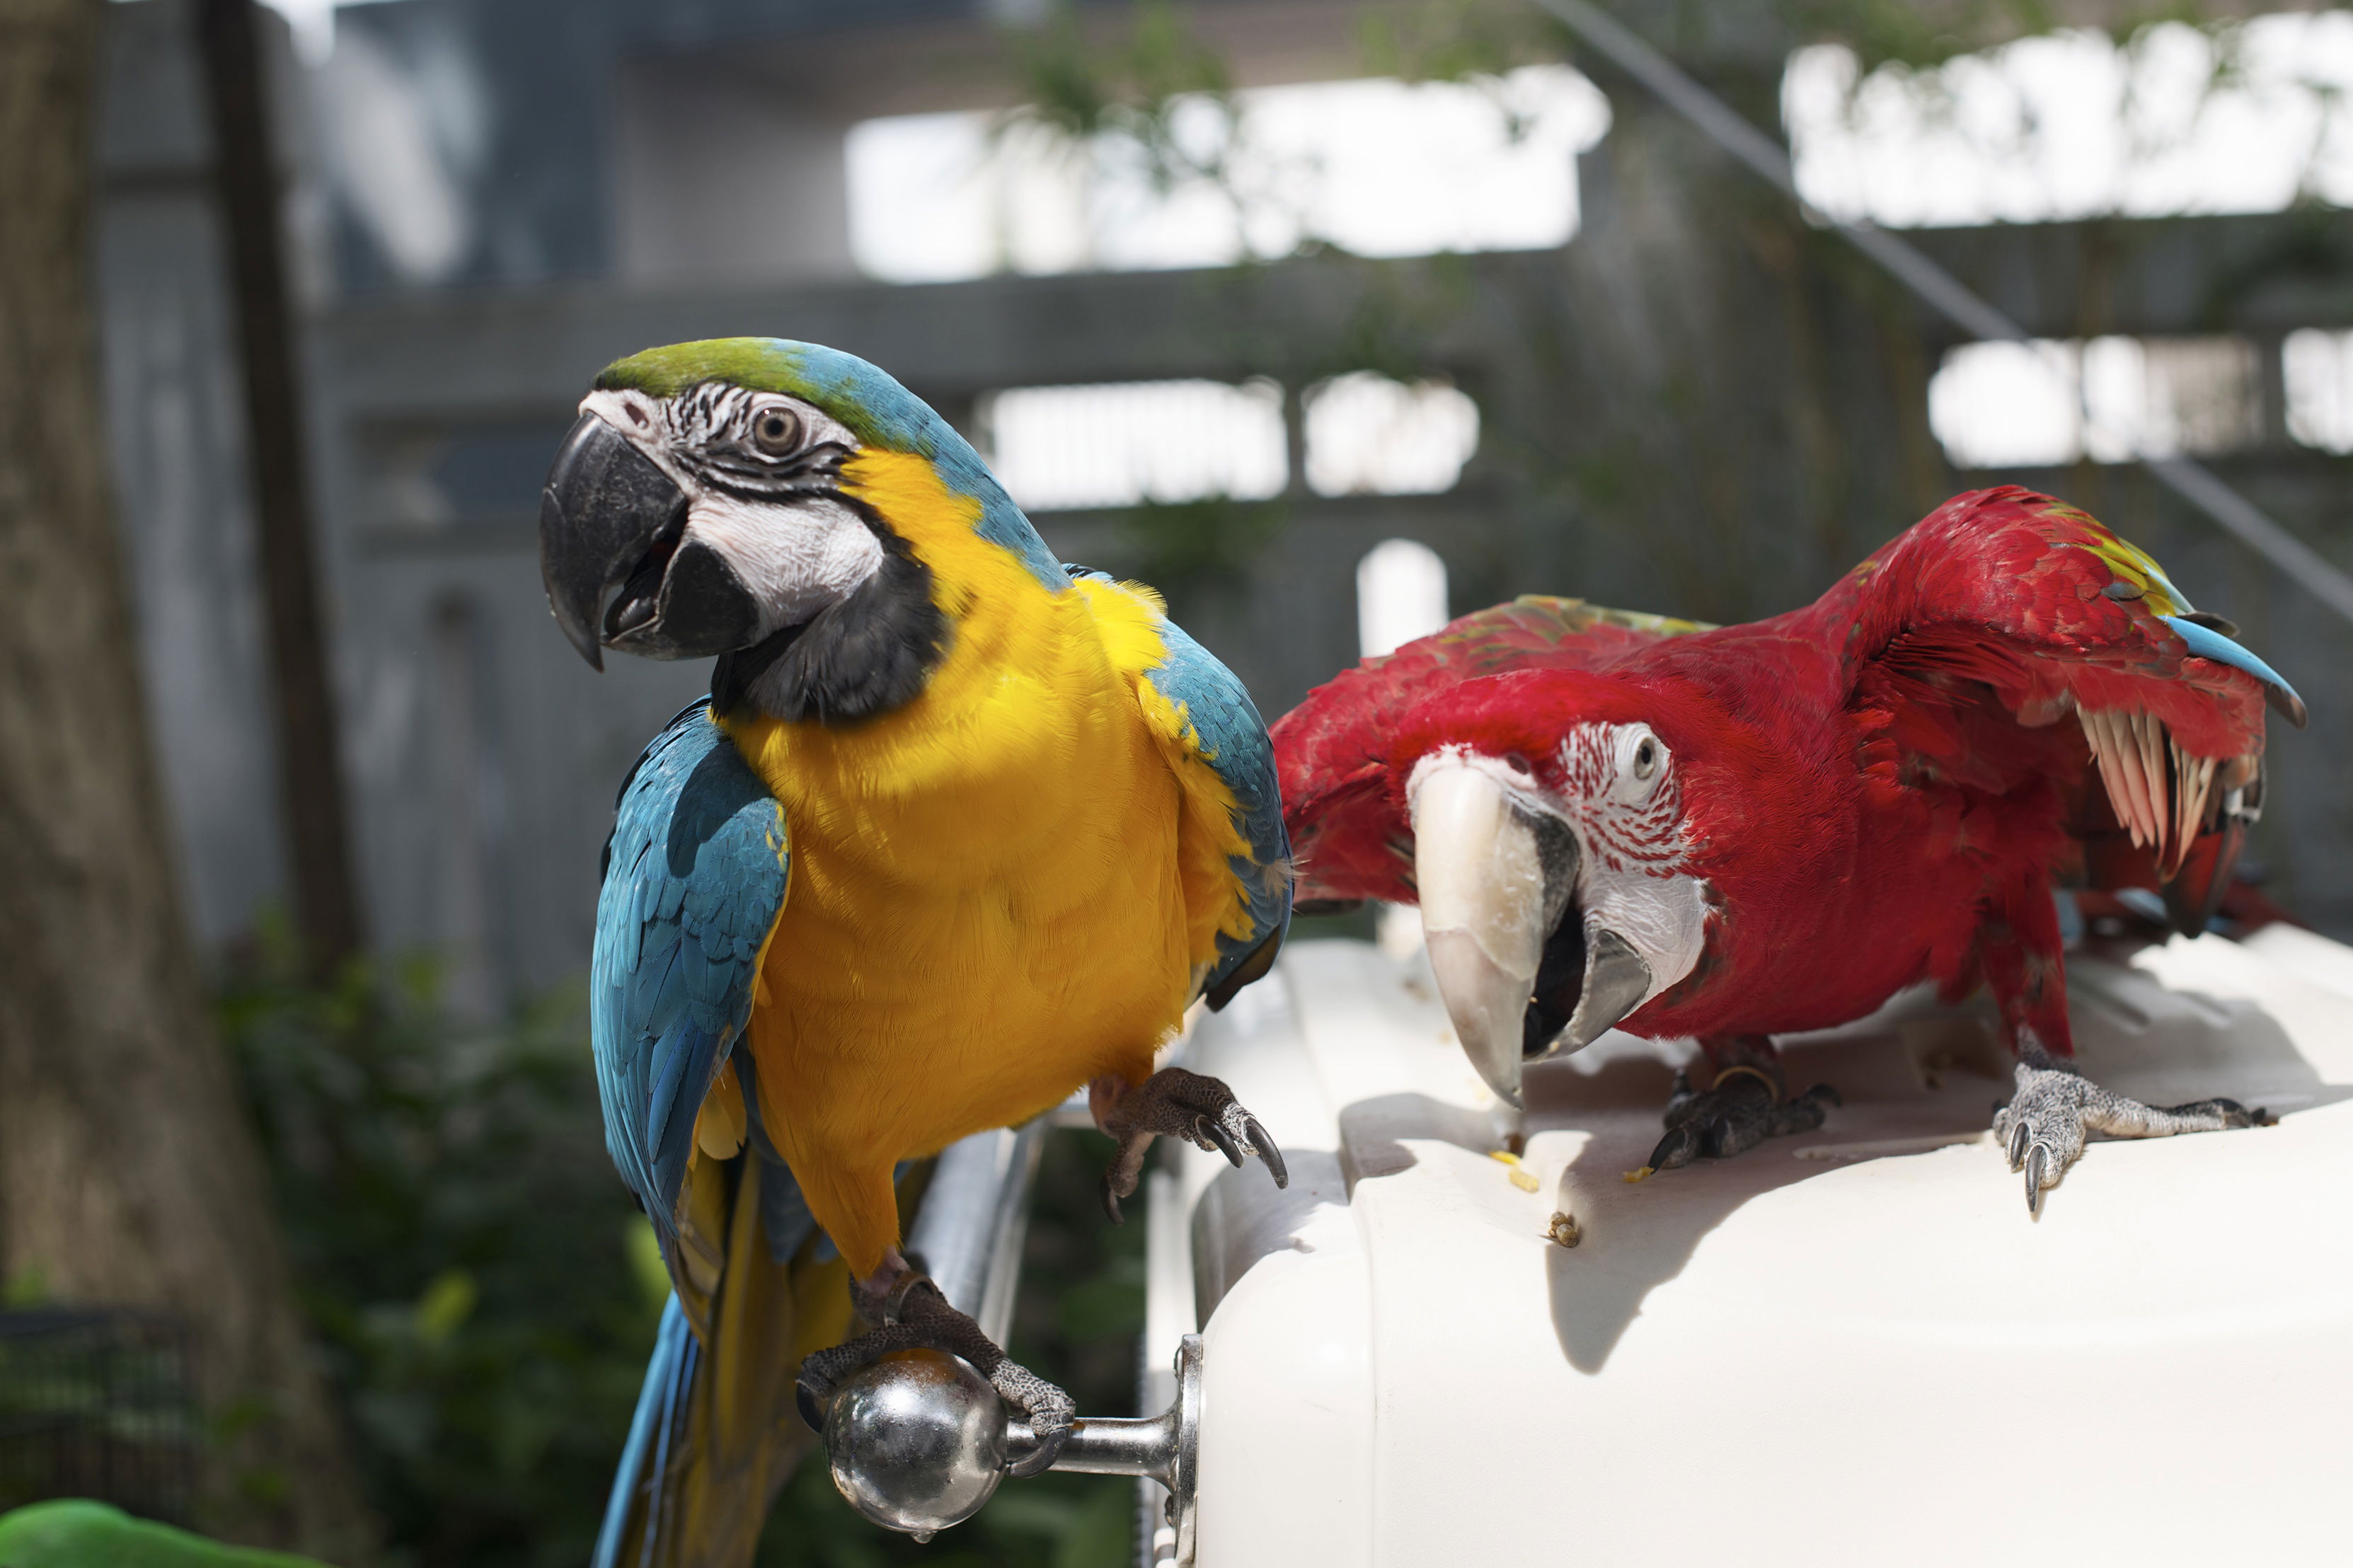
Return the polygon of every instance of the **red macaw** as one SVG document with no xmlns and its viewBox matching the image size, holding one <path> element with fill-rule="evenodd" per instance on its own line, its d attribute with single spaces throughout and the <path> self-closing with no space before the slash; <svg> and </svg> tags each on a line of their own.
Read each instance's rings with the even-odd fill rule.
<svg viewBox="0 0 2353 1568">
<path fill-rule="evenodd" d="M 1647 1037 L 1696 1037 L 1718 1069 L 1715 1088 L 1695 1096 L 1680 1081 L 1652 1165 L 1663 1169 L 1822 1122 L 1828 1088 L 1788 1100 L 1769 1036 L 1845 1024 L 1926 978 L 1951 1000 L 1989 984 L 2018 1054 L 2015 1093 L 1995 1121 L 2034 1214 L 2094 1131 L 2137 1137 L 2251 1125 L 2266 1119 L 2225 1099 L 2152 1109 L 2098 1088 L 2073 1067 L 2054 883 L 2162 889 L 2179 930 L 2205 930 L 2261 803 L 2264 700 L 2301 728 L 2305 705 L 2222 620 L 2195 611 L 2154 561 L 2074 507 L 2007 486 L 1956 497 L 1845 576 L 1814 605 L 1763 622 L 1719 628 L 1532 596 L 1482 612 L 1337 677 L 1273 727 L 1282 792 L 1298 860 L 1301 908 L 1366 898 L 1419 903 L 1430 963 L 1462 1047 L 1495 1092 L 1516 1105 L 1522 1061 L 1582 1047 L 1613 1026 Z"/>
</svg>

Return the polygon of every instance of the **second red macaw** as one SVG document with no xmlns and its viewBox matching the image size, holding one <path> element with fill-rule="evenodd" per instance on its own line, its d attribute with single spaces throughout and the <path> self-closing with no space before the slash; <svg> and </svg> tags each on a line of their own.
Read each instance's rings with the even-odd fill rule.
<svg viewBox="0 0 2353 1568">
<path fill-rule="evenodd" d="M 1719 1069 L 1705 1094 L 1680 1085 L 1653 1166 L 1738 1152 L 1767 1135 L 1820 1123 L 1828 1089 L 1788 1100 L 1769 1037 L 1851 1022 L 1923 979 L 1952 997 L 1989 985 L 2019 1056 L 2016 1091 L 1995 1122 L 2035 1214 L 2092 1132 L 2144 1137 L 2252 1124 L 2264 1117 L 2227 1100 L 2155 1109 L 2099 1088 L 2074 1069 L 2054 883 L 2161 889 L 2179 930 L 2204 930 L 2261 805 L 2265 702 L 2301 727 L 2303 702 L 2220 618 L 2196 612 L 2152 559 L 2075 508 L 2008 486 L 1956 497 L 1849 574 L 1810 607 L 1722 629 L 1533 596 L 1482 612 L 1339 676 L 1272 728 L 1303 902 L 1380 899 L 1419 904 L 1431 964 L 1462 1047 L 1497 1094 L 1517 1104 L 1522 1062 L 1586 1045 L 1612 1026 L 1648 1037 L 1696 1037 Z"/>
</svg>

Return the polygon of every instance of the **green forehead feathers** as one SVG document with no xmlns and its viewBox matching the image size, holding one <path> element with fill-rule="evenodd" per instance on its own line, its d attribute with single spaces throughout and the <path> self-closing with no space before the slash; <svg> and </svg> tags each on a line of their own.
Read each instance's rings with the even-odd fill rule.
<svg viewBox="0 0 2353 1568">
<path fill-rule="evenodd" d="M 730 338 L 679 343 L 644 351 L 609 364 L 594 383 L 597 390 L 634 390 L 659 398 L 671 398 L 702 383 L 716 382 L 800 398 L 839 422 L 867 447 L 924 457 L 949 488 L 983 503 L 977 532 L 1014 552 L 1041 582 L 1059 592 L 1067 581 L 1060 566 L 964 437 L 895 379 L 862 359 L 822 345 L 770 338 Z"/>
</svg>

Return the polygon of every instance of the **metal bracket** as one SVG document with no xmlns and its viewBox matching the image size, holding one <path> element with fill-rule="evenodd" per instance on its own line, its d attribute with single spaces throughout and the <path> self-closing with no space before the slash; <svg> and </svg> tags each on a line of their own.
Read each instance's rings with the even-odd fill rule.
<svg viewBox="0 0 2353 1568">
<path fill-rule="evenodd" d="M 1188 1564 L 1193 1557 L 1202 1372 L 1202 1340 L 1191 1332 L 1182 1338 L 1174 1361 L 1177 1393 L 1168 1410 L 1150 1418 L 1077 1418 L 1052 1470 L 1151 1479 L 1167 1490 L 1163 1515 L 1176 1532 L 1176 1563 Z M 1008 1423 L 1007 1447 L 1008 1461 L 1034 1451 L 1038 1442 L 1026 1423 Z"/>
<path fill-rule="evenodd" d="M 976 1513 L 995 1492 L 1010 1463 L 1036 1451 L 1039 1442 L 1027 1423 L 1007 1420 L 1004 1405 L 994 1388 L 963 1360 L 938 1350 L 918 1349 L 898 1352 L 854 1374 L 833 1396 L 823 1432 L 835 1485 L 870 1520 L 922 1540 Z M 1176 1356 L 1176 1396 L 1168 1409 L 1154 1418 L 1077 1418 L 1052 1468 L 1065 1471 L 1151 1479 L 1168 1490 L 1165 1515 L 1176 1531 L 1178 1563 L 1191 1561 L 1201 1394 L 1201 1341 L 1188 1333 Z"/>
</svg>

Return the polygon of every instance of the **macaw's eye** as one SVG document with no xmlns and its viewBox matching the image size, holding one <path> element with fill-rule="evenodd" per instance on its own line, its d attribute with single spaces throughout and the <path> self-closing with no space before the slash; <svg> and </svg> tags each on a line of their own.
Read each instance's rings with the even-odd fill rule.
<svg viewBox="0 0 2353 1568">
<path fill-rule="evenodd" d="M 798 446 L 801 431 L 800 421 L 788 410 L 782 408 L 768 408 L 758 413 L 754 422 L 753 436 L 755 446 L 763 452 L 771 456 L 786 456 Z"/>
<path fill-rule="evenodd" d="M 1659 768 L 1660 748 L 1654 739 L 1645 738 L 1636 746 L 1631 762 L 1631 771 L 1636 780 L 1648 781 L 1655 775 Z"/>
</svg>

